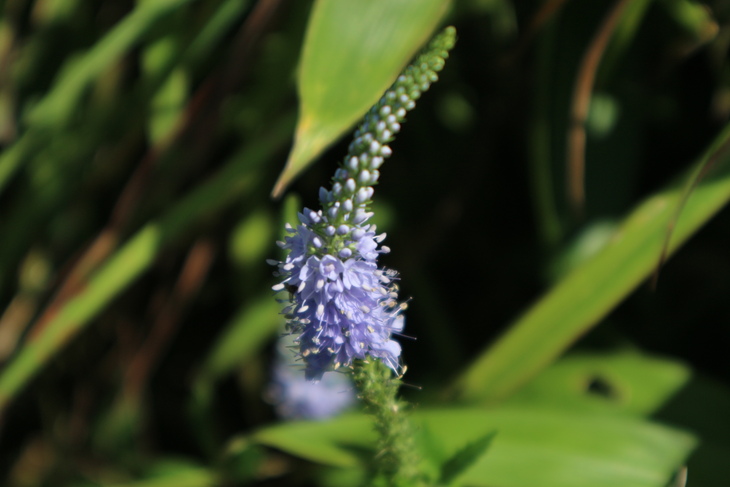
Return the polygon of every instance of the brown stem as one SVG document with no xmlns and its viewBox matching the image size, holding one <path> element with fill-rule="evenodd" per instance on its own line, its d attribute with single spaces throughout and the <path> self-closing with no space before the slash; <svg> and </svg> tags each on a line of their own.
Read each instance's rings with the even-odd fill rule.
<svg viewBox="0 0 730 487">
<path fill-rule="evenodd" d="M 522 57 L 527 48 L 535 37 L 540 31 L 564 6 L 568 0 L 547 0 L 531 18 L 516 44 L 505 57 L 504 63 L 509 66 L 513 64 Z"/>
<path fill-rule="evenodd" d="M 585 203 L 585 147 L 586 141 L 585 126 L 597 69 L 611 37 L 617 26 L 623 12 L 631 0 L 617 0 L 613 7 L 608 13 L 599 29 L 589 45 L 581 61 L 572 97 L 567 142 L 567 155 L 568 199 L 575 214 L 581 216 Z"/>
<path fill-rule="evenodd" d="M 158 311 L 152 328 L 146 340 L 132 359 L 126 371 L 123 389 L 123 396 L 130 398 L 139 398 L 144 390 L 152 371 L 178 330 L 181 319 L 186 307 L 200 289 L 206 277 L 212 263 L 215 253 L 213 243 L 206 239 L 201 239 L 194 244 L 188 255 L 174 289 L 164 300 Z"/>
</svg>

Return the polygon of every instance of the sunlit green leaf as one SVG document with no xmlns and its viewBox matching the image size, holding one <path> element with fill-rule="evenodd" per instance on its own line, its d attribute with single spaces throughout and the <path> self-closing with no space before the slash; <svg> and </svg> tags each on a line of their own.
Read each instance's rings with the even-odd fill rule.
<svg viewBox="0 0 730 487">
<path fill-rule="evenodd" d="M 425 426 L 441 441 L 444 451 L 451 456 L 468 444 L 483 437 L 485 430 L 498 432 L 487 452 L 458 479 L 465 485 L 491 487 L 586 487 L 665 487 L 675 470 L 680 467 L 695 445 L 694 439 L 685 433 L 638 419 L 525 408 L 473 409 L 422 410 L 414 414 L 414 422 Z M 323 464 L 338 466 L 357 465 L 361 449 L 372 447 L 373 435 L 369 418 L 359 415 L 351 415 L 323 423 L 310 422 L 290 423 L 263 429 L 253 435 L 253 440 Z"/>
<path fill-rule="evenodd" d="M 714 170 L 699 183 L 681 211 L 668 250 L 672 253 L 730 201 L 730 154 L 726 149 L 730 134 L 730 126 L 726 126 L 707 150 L 683 177 L 644 201 L 619 226 L 608 244 L 598 253 L 559 282 L 510 327 L 498 341 L 482 353 L 460 378 L 457 385 L 458 394 L 465 399 L 491 401 L 504 398 L 535 375 L 564 351 L 580 336 L 591 328 L 655 270 L 667 235 L 667 230 L 683 197 L 684 191 L 695 180 L 700 169 L 711 157 L 715 162 Z"/>
<path fill-rule="evenodd" d="M 378 99 L 433 32 L 446 10 L 450 0 L 371 0 L 367 2 L 344 2 L 337 0 L 318 0 L 313 7 L 303 49 L 298 81 L 300 100 L 300 111 L 294 144 L 285 168 L 275 186 L 273 195 L 278 197 L 293 178 L 309 165 L 324 149 L 336 140 L 356 122 Z"/>
<path fill-rule="evenodd" d="M 533 404 L 548 405 L 566 410 L 598 411 L 634 415 L 649 415 L 659 410 L 678 393 L 690 378 L 690 370 L 682 364 L 671 360 L 645 355 L 632 351 L 614 353 L 574 354 L 561 359 L 547 368 L 507 400 L 509 404 Z"/>
</svg>

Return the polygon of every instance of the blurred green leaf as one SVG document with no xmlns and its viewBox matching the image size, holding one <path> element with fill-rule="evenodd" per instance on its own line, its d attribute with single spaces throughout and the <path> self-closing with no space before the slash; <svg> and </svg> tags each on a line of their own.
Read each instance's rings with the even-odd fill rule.
<svg viewBox="0 0 730 487">
<path fill-rule="evenodd" d="M 597 80 L 605 80 L 613 72 L 620 60 L 625 58 L 627 52 L 633 44 L 640 27 L 653 0 L 634 0 L 627 5 L 616 28 L 598 69 Z"/>
<path fill-rule="evenodd" d="M 290 132 L 290 121 L 286 116 L 270 126 L 266 135 L 233 156 L 231 161 L 217 174 L 182 198 L 160 218 L 147 224 L 134 235 L 93 274 L 85 288 L 67 302 L 49 322 L 44 325 L 43 331 L 25 342 L 17 356 L 0 372 L 0 411 L 4 408 L 7 404 L 37 371 L 74 336 L 129 285 L 151 266 L 159 252 L 172 240 L 179 237 L 201 218 L 229 203 L 256 184 L 259 177 L 257 169 L 262 166 Z"/>
<path fill-rule="evenodd" d="M 85 90 L 93 80 L 141 39 L 156 22 L 192 0 L 157 0 L 139 2 L 136 8 L 105 36 L 86 52 L 70 59 L 64 66 L 49 94 L 35 107 L 29 116 L 28 122 L 37 127 L 48 128 L 64 125 L 74 113 Z"/>
<path fill-rule="evenodd" d="M 146 473 L 145 478 L 134 481 L 119 483 L 105 483 L 103 487 L 214 487 L 220 484 L 216 474 L 211 470 L 200 466 L 188 461 L 173 459 L 165 459 L 156 461 Z"/>
<path fill-rule="evenodd" d="M 371 0 L 367 2 L 343 2 L 339 0 L 318 0 L 313 7 L 304 43 L 298 81 L 300 109 L 294 144 L 285 167 L 273 190 L 273 197 L 279 197 L 289 183 L 317 157 L 324 149 L 335 141 L 365 114 L 394 80 L 406 64 L 426 42 L 446 12 L 450 0 Z"/>
<path fill-rule="evenodd" d="M 711 9 L 707 5 L 703 3 L 690 0 L 662 0 L 662 4 L 675 21 L 683 30 L 686 34 L 690 36 L 691 48 L 695 48 L 702 43 L 708 42 L 714 38 L 719 33 L 719 25 L 713 17 Z"/>
<path fill-rule="evenodd" d="M 624 351 L 611 353 L 573 354 L 563 358 L 548 367 L 508 399 L 504 405 L 538 405 L 570 410 L 574 410 L 647 416 L 657 412 L 680 391 L 690 378 L 691 372 L 686 366 L 671 360 L 641 354 L 634 351 Z"/>
<path fill-rule="evenodd" d="M 444 463 L 441 472 L 440 483 L 446 485 L 450 485 L 481 458 L 487 451 L 497 433 L 491 432 L 470 443 L 458 451 Z"/>
<path fill-rule="evenodd" d="M 462 399 L 488 402 L 505 398 L 541 370 L 563 352 L 580 336 L 592 327 L 655 270 L 667 235 L 667 229 L 682 201 L 685 190 L 697 177 L 702 167 L 711 159 L 716 163 L 712 172 L 697 185 L 680 214 L 668 249 L 670 254 L 698 230 L 730 200 L 730 153 L 726 150 L 730 139 L 730 126 L 726 126 L 706 151 L 685 175 L 676 182 L 639 204 L 617 229 L 611 240 L 598 254 L 565 277 L 513 324 L 499 340 L 481 354 L 461 376 L 456 385 L 456 392 Z"/>
<path fill-rule="evenodd" d="M 212 348 L 212 352 L 201 369 L 202 376 L 207 380 L 220 378 L 224 374 L 230 372 L 233 367 L 243 362 L 259 349 L 262 343 L 274 334 L 281 325 L 282 319 L 280 314 L 282 307 L 273 296 L 273 291 L 269 290 L 255 299 L 252 303 L 242 307 Z"/>
<path fill-rule="evenodd" d="M 148 122 L 148 130 L 150 138 L 154 143 L 159 143 L 174 130 L 187 103 L 188 85 L 187 74 L 179 68 L 172 71 L 164 83 L 155 94 L 151 101 L 151 111 Z M 180 48 L 179 41 L 172 35 L 157 41 L 148 47 L 144 54 L 143 61 L 143 66 L 149 77 L 154 78 L 159 76 L 158 72 L 166 72 L 168 60 L 177 57 Z"/>
<path fill-rule="evenodd" d="M 248 271 L 251 267 L 259 265 L 265 260 L 265 255 L 270 249 L 274 236 L 273 220 L 268 212 L 259 209 L 254 211 L 239 222 L 233 230 L 229 245 L 229 254 L 232 262 Z"/>
<path fill-rule="evenodd" d="M 447 409 L 418 411 L 413 416 L 414 422 L 423 424 L 440 440 L 445 451 L 452 455 L 468 443 L 482 438 L 484 429 L 498 432 L 487 454 L 481 457 L 459 480 L 469 486 L 499 487 L 665 487 L 675 470 L 679 468 L 695 445 L 694 439 L 685 433 L 639 419 L 524 408 L 502 408 L 493 410 L 475 409 Z M 369 419 L 362 415 L 349 415 L 323 423 L 302 422 L 277 425 L 260 430 L 252 435 L 253 440 L 313 461 L 335 466 L 350 466 L 358 464 L 358 452 L 371 447 L 374 437 Z"/>
<path fill-rule="evenodd" d="M 26 121 L 29 128 L 14 144 L 0 155 L 0 191 L 3 189 L 17 169 L 37 152 L 39 146 L 43 146 L 48 136 L 53 132 L 63 128 L 77 111 L 82 97 L 92 82 L 109 66 L 117 60 L 143 37 L 155 23 L 191 0 L 159 0 L 152 2 L 142 2 L 126 17 L 86 52 L 70 57 L 65 63 L 51 89 L 30 112 Z"/>
<path fill-rule="evenodd" d="M 214 405 L 215 390 L 217 382 L 236 368 L 246 363 L 283 325 L 282 306 L 275 298 L 274 293 L 266 285 L 266 291 L 258 294 L 244 303 L 224 329 L 211 348 L 196 377 L 193 387 L 193 396 L 188 408 L 191 424 L 197 435 L 201 446 L 213 455 L 216 450 L 217 435 Z M 258 242 L 259 234 L 265 226 L 265 234 L 271 244 L 273 230 L 270 219 L 263 220 L 261 214 L 254 212 L 243 224 L 242 233 L 247 234 L 256 241 L 255 245 L 257 258 L 263 261 L 264 242 Z M 286 234 L 284 223 L 296 221 L 296 216 L 302 204 L 296 194 L 290 193 L 284 200 L 281 213 L 280 238 L 283 239 Z M 240 234 L 236 232 L 232 241 L 244 242 L 247 238 L 239 238 Z"/>
<path fill-rule="evenodd" d="M 214 344 L 200 371 L 200 381 L 206 382 L 218 380 L 236 366 L 245 362 L 259 349 L 263 342 L 271 336 L 282 326 L 283 320 L 281 314 L 282 306 L 275 298 L 273 292 L 267 286 L 266 291 L 242 306 Z M 255 256 L 263 262 L 263 254 L 267 246 L 264 241 L 257 241 L 262 231 L 268 241 L 272 240 L 272 231 L 270 219 L 263 219 L 261 214 L 253 213 L 243 224 L 233 238 L 233 242 L 249 241 L 256 251 Z M 282 222 L 294 222 L 300 206 L 299 198 L 289 194 L 282 205 Z M 286 234 L 283 223 L 280 228 L 282 240 Z"/>
<path fill-rule="evenodd" d="M 360 461 L 360 455 L 357 451 L 373 447 L 376 437 L 369 417 L 361 414 L 347 414 L 332 420 L 320 422 L 294 422 L 280 424 L 264 428 L 251 435 L 251 441 L 281 449 L 291 454 L 316 462 L 328 465 L 345 467 L 357 465 Z"/>
</svg>

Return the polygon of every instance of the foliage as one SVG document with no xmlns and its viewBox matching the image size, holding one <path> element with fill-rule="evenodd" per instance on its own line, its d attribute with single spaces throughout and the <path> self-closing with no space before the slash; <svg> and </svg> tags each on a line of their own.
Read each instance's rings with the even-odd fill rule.
<svg viewBox="0 0 730 487">
<path fill-rule="evenodd" d="M 278 0 L 8 0 L 0 3 L 0 322 L 0 484 L 15 487 L 278 485 L 361 486 L 378 443 L 370 418 L 358 410 L 320 422 L 278 420 L 267 389 L 283 319 L 270 290 L 275 281 L 265 259 L 282 259 L 273 244 L 301 206 L 310 206 L 350 143 L 346 135 L 440 26 L 455 25 L 459 39 L 439 82 L 418 101 L 384 166 L 372 210 L 392 249 L 384 264 L 400 271 L 401 297 L 411 297 L 406 323 L 402 357 L 408 369 L 400 395 L 409 400 L 413 428 L 407 430 L 425 478 L 451 486 L 681 486 L 686 464 L 689 487 L 725 486 L 730 452 L 730 375 L 724 351 L 730 347 L 728 292 L 730 171 L 729 87 L 730 9 L 722 0 L 599 0 L 588 2 L 557 0 L 382 0 L 352 4 L 336 0 L 285 2 Z"/>
</svg>

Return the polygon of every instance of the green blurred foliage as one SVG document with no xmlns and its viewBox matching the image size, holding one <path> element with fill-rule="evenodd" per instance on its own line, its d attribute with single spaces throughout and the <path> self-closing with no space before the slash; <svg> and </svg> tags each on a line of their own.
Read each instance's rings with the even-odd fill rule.
<svg viewBox="0 0 730 487">
<path fill-rule="evenodd" d="M 346 133 L 439 25 L 455 24 L 459 39 L 438 84 L 421 99 L 395 143 L 375 194 L 375 222 L 389 234 L 384 264 L 400 271 L 402 295 L 410 298 L 404 343 L 406 397 L 412 401 L 427 470 L 451 485 L 504 487 L 588 485 L 666 487 L 687 463 L 690 487 L 724 487 L 730 477 L 730 371 L 725 352 L 730 346 L 729 273 L 730 129 L 730 4 L 723 0 L 594 0 L 524 0 L 384 1 L 347 7 L 333 1 L 228 0 L 0 0 L 0 436 L 0 484 L 11 487 L 297 485 L 360 486 L 374 436 L 365 417 L 357 413 L 320 423 L 286 423 L 265 400 L 274 343 L 283 325 L 267 258 L 281 258 L 274 243 L 302 206 L 315 207 L 318 187 L 327 183 L 350 143 Z M 585 202 L 578 210 L 569 201 L 571 133 L 577 126 L 584 136 Z M 594 43 L 614 8 L 621 13 L 602 50 Z M 278 179 L 289 186 L 280 202 L 269 197 Z M 577 95 L 587 72 L 593 78 L 585 99 Z M 584 124 L 575 124 L 576 104 L 586 103 Z M 594 70 L 584 71 L 590 51 L 599 57 Z M 298 157 L 295 170 L 285 170 L 287 155 Z M 664 245 L 672 258 L 659 267 Z M 657 286 L 648 283 L 659 269 Z"/>
</svg>

